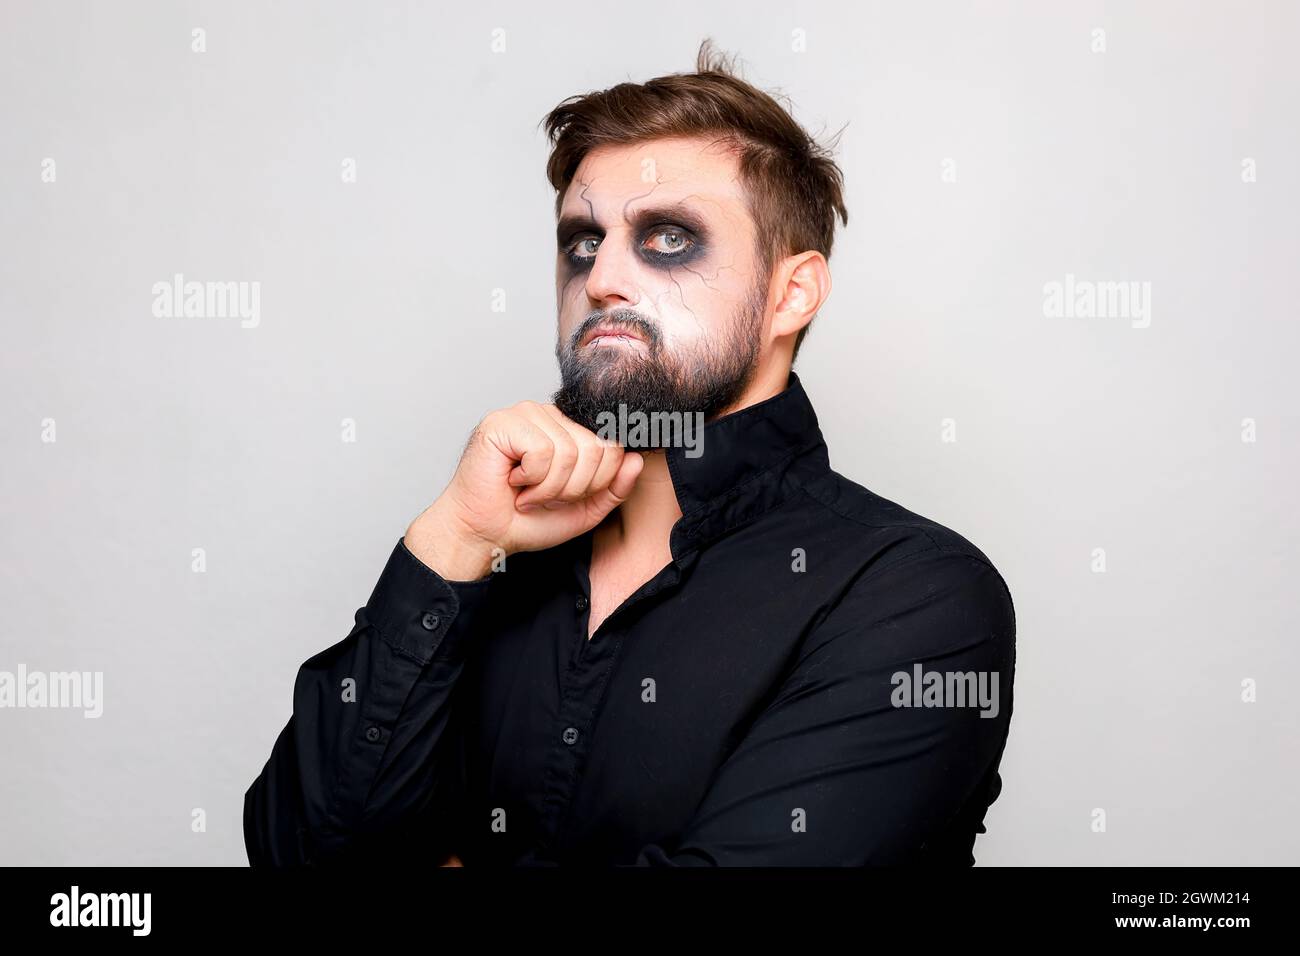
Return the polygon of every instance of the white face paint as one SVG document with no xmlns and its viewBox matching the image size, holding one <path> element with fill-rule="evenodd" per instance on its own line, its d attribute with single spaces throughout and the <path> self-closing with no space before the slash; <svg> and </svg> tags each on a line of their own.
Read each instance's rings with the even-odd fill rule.
<svg viewBox="0 0 1300 956">
<path fill-rule="evenodd" d="M 611 409 L 624 399 L 646 411 L 699 408 L 711 414 L 710 401 L 736 398 L 754 365 L 765 334 L 767 276 L 760 276 L 753 224 L 733 153 L 699 139 L 664 139 L 632 146 L 602 147 L 586 155 L 564 196 L 557 233 L 557 353 L 571 401 L 556 399 L 563 411 L 589 427 L 597 405 Z"/>
<path fill-rule="evenodd" d="M 657 330 L 663 349 L 669 353 L 724 335 L 736 313 L 751 300 L 759 266 L 755 245 L 755 228 L 738 175 L 737 158 L 724 148 L 699 139 L 664 139 L 631 146 L 603 147 L 586 154 L 564 196 L 557 233 L 556 279 L 559 340 L 565 343 L 591 315 L 618 308 L 631 309 Z M 643 354 L 646 343 L 623 341 L 596 342 L 596 347 L 612 347 Z"/>
</svg>

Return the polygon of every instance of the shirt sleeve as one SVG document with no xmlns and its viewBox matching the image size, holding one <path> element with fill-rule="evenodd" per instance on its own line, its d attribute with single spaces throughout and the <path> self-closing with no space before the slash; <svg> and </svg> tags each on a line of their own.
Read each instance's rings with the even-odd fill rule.
<svg viewBox="0 0 1300 956">
<path fill-rule="evenodd" d="M 997 773 L 1011 718 L 1015 644 L 1014 608 L 1004 581 L 992 565 L 970 554 L 936 548 L 905 557 L 859 579 L 804 642 L 787 678 L 719 770 L 680 839 L 672 846 L 649 845 L 638 853 L 634 866 L 854 866 L 919 862 L 929 850 L 946 859 L 963 852 L 971 863 L 975 829 L 1002 785 Z M 936 693 L 930 672 L 940 673 L 945 690 Z M 958 686 L 965 695 L 966 706 L 954 706 Z M 967 835 L 954 850 L 953 833 Z"/>
<path fill-rule="evenodd" d="M 243 823 L 249 865 L 329 864 L 401 856 L 408 860 L 419 847 L 446 857 L 456 808 L 463 786 L 459 747 L 455 747 L 454 692 L 492 577 L 470 582 L 447 581 L 416 558 L 399 538 L 366 605 L 356 611 L 353 629 L 343 640 L 303 662 L 296 676 L 291 716 L 275 742 L 267 763 L 245 793 Z"/>
</svg>

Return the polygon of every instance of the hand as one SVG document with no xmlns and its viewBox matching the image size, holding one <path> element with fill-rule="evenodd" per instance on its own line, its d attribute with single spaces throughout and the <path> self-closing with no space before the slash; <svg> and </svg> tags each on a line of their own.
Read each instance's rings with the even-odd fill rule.
<svg viewBox="0 0 1300 956">
<path fill-rule="evenodd" d="M 554 405 L 525 401 L 487 415 L 473 432 L 453 477 L 440 497 L 412 522 L 406 533 L 406 545 L 419 559 L 449 580 L 475 580 L 489 572 L 496 548 L 504 554 L 550 548 L 592 529 L 629 496 L 645 462 L 640 454 L 603 439 L 565 417 Z"/>
</svg>

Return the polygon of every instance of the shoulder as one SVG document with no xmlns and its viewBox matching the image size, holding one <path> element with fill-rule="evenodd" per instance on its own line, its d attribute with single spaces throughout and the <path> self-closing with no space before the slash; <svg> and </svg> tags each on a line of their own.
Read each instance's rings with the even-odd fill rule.
<svg viewBox="0 0 1300 956">
<path fill-rule="evenodd" d="M 948 623 L 956 627 L 981 621 L 983 631 L 1010 639 L 1014 632 L 1014 609 L 1009 586 L 998 568 L 984 551 L 959 531 L 880 495 L 832 470 L 825 478 L 804 488 L 810 499 L 825 512 L 842 557 L 851 566 L 852 578 L 842 598 L 842 609 L 870 616 L 889 616 L 898 621 L 910 615 L 937 625 Z"/>
<path fill-rule="evenodd" d="M 985 553 L 964 535 L 932 518 L 918 513 L 882 496 L 832 470 L 823 479 L 804 488 L 809 497 L 839 521 L 845 532 L 861 541 L 866 548 L 878 548 L 881 553 L 872 557 L 884 557 L 887 550 L 889 560 L 896 560 L 909 555 L 933 551 L 935 555 L 961 555 L 992 567 L 993 563 Z"/>
</svg>

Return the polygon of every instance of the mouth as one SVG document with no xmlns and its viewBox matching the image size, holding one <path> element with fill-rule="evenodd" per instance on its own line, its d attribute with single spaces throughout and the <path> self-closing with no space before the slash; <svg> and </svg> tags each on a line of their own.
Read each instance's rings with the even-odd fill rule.
<svg viewBox="0 0 1300 956">
<path fill-rule="evenodd" d="M 580 343 L 580 347 L 590 347 L 597 346 L 646 349 L 649 344 L 639 335 L 625 329 L 608 326 L 599 326 L 586 334 Z"/>
</svg>

